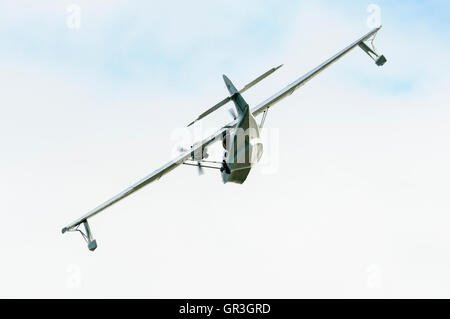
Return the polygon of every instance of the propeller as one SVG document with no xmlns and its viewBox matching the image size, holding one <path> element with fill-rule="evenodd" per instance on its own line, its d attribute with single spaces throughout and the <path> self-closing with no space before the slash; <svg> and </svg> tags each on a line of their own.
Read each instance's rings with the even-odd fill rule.
<svg viewBox="0 0 450 319">
<path fill-rule="evenodd" d="M 234 109 L 230 109 L 228 110 L 231 115 L 232 116 L 235 121 L 237 117 L 236 111 Z"/>
<path fill-rule="evenodd" d="M 200 176 L 204 174 L 204 171 L 202 166 L 200 162 L 197 162 L 198 171 L 198 175 Z"/>
<path fill-rule="evenodd" d="M 189 150 L 181 146 L 178 146 L 177 149 L 179 153 L 183 153 L 188 151 Z"/>
<path fill-rule="evenodd" d="M 197 161 L 197 166 L 198 174 L 199 176 L 204 175 L 204 171 L 200 161 Z M 178 152 L 183 153 L 188 151 L 190 150 L 180 146 L 177 147 Z M 208 154 L 206 154 L 205 158 L 209 157 L 208 156 Z"/>
</svg>

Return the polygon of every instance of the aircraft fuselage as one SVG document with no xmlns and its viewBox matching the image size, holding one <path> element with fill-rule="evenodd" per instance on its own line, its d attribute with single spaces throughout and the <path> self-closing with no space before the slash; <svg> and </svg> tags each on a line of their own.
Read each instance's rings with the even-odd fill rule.
<svg viewBox="0 0 450 319">
<path fill-rule="evenodd" d="M 248 106 L 242 115 L 241 113 L 240 119 L 235 129 L 227 138 L 228 139 L 226 143 L 227 147 L 224 157 L 224 169 L 222 169 L 222 178 L 224 183 L 231 182 L 241 184 L 245 181 L 253 165 L 255 165 L 260 159 L 263 153 L 263 145 L 260 140 L 260 134 L 259 127 L 254 117 L 251 113 L 250 109 Z"/>
</svg>

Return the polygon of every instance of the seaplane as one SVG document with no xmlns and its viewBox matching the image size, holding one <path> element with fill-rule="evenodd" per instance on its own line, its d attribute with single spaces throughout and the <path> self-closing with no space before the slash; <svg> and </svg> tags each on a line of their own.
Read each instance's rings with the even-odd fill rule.
<svg viewBox="0 0 450 319">
<path fill-rule="evenodd" d="M 113 205 L 153 182 L 159 179 L 181 165 L 187 165 L 196 166 L 201 173 L 204 168 L 216 169 L 220 171 L 223 183 L 244 183 L 253 167 L 257 164 L 263 153 L 263 145 L 260 138 L 260 134 L 269 109 L 340 59 L 356 47 L 360 48 L 379 66 L 384 65 L 387 61 L 384 55 L 379 54 L 374 45 L 374 40 L 381 26 L 367 33 L 324 62 L 257 105 L 251 108 L 241 95 L 246 91 L 279 69 L 282 65 L 273 68 L 258 77 L 239 90 L 235 87 L 228 77 L 223 74 L 223 79 L 229 94 L 226 98 L 204 112 L 188 125 L 188 127 L 232 101 L 236 111 L 232 112 L 233 120 L 208 137 L 194 144 L 189 149 L 180 149 L 180 154 L 174 159 L 151 173 L 113 197 L 61 229 L 62 233 L 71 232 L 79 232 L 87 243 L 89 251 L 94 251 L 97 247 L 97 242 L 94 238 L 89 225 L 88 220 Z M 207 147 L 217 142 L 222 143 L 224 153 L 222 161 L 208 161 Z M 258 123 L 256 119 L 258 115 L 263 115 Z M 79 228 L 84 225 L 84 231 Z"/>
</svg>

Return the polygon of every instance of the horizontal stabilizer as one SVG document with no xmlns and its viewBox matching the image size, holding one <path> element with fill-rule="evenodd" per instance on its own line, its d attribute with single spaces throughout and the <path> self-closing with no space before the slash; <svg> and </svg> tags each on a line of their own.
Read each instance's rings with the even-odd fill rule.
<svg viewBox="0 0 450 319">
<path fill-rule="evenodd" d="M 196 122 L 210 114 L 229 102 L 231 99 L 232 98 L 228 97 L 226 98 L 203 113 L 196 119 L 189 124 L 188 127 L 192 125 Z"/>
<path fill-rule="evenodd" d="M 261 81 L 270 75 L 283 66 L 283 64 L 271 69 L 257 78 L 253 81 L 244 86 L 239 92 L 241 94 L 243 93 Z"/>
<path fill-rule="evenodd" d="M 284 65 L 280 65 L 278 66 L 273 68 L 261 75 L 251 82 L 245 85 L 239 92 L 241 94 L 243 93 L 264 79 L 270 75 L 283 66 Z M 192 125 L 196 122 L 210 114 L 229 102 L 231 101 L 231 97 L 227 97 L 203 113 L 196 119 L 189 124 L 188 127 Z"/>
</svg>

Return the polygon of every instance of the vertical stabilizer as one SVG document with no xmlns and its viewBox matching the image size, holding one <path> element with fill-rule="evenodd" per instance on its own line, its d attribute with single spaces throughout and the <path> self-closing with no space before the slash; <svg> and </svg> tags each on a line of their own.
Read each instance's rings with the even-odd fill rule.
<svg viewBox="0 0 450 319">
<path fill-rule="evenodd" d="M 227 88 L 230 94 L 230 97 L 234 103 L 239 116 L 242 116 L 246 111 L 248 107 L 248 105 L 239 92 L 235 87 L 233 84 L 226 75 L 222 75 Z"/>
</svg>

